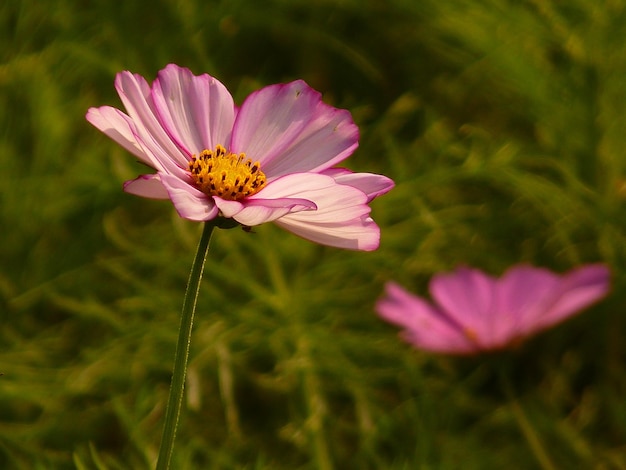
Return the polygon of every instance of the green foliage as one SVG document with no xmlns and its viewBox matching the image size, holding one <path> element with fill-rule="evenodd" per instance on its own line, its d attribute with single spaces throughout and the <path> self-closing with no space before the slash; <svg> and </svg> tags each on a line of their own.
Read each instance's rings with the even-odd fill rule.
<svg viewBox="0 0 626 470">
<path fill-rule="evenodd" d="M 218 230 L 214 237 L 199 298 L 184 409 L 174 459 L 176 469 L 441 469 L 540 468 L 540 457 L 529 443 L 538 438 L 557 468 L 626 469 L 625 343 L 626 183 L 623 138 L 626 128 L 626 3 L 622 0 L 525 1 L 297 0 L 232 1 L 154 0 L 148 7 L 142 2 L 8 0 L 0 6 L 0 258 L 0 469 L 145 469 L 153 467 L 158 449 L 183 293 L 201 227 L 179 219 L 169 203 L 135 198 L 121 192 L 121 182 L 143 171 L 129 154 L 92 128 L 83 118 L 89 106 L 120 105 L 112 84 L 116 71 L 130 70 L 151 78 L 169 61 L 219 77 L 239 100 L 265 84 L 301 78 L 324 93 L 326 102 L 350 110 L 361 128 L 361 147 L 347 163 L 353 170 L 383 173 L 395 179 L 398 187 L 372 204 L 374 217 L 382 229 L 381 249 L 368 254 L 318 247 L 267 224 L 251 232 Z M 392 279 L 423 295 L 430 275 L 464 263 L 498 274 L 514 263 L 527 262 L 562 271 L 594 260 L 609 263 L 614 273 L 612 296 L 588 312 L 506 355 L 463 359 L 433 356 L 410 349 L 372 311 L 386 281 Z M 505 370 L 512 387 L 502 387 L 497 370 Z"/>
</svg>

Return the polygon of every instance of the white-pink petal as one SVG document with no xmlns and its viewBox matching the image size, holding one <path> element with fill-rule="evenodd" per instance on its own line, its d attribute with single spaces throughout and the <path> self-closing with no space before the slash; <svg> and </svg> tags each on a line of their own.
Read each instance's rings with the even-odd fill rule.
<svg viewBox="0 0 626 470">
<path fill-rule="evenodd" d="M 310 200 L 317 206 L 317 210 L 304 212 L 292 215 L 305 221 L 320 223 L 339 223 L 368 215 L 371 209 L 366 203 L 367 197 L 364 193 L 353 187 L 336 183 L 334 179 L 325 175 L 313 173 L 301 173 L 283 177 L 271 183 L 252 198 L 267 198 L 275 188 L 282 186 L 285 190 L 273 194 L 280 197 L 291 197 Z"/>
<path fill-rule="evenodd" d="M 153 167 L 154 165 L 150 156 L 145 154 L 143 150 L 136 141 L 135 136 L 132 130 L 134 126 L 133 122 L 127 115 L 115 108 L 108 106 L 103 106 L 98 108 L 90 108 L 86 115 L 86 119 L 95 127 L 131 153 L 139 158 L 145 163 Z"/>
<path fill-rule="evenodd" d="M 305 210 L 311 210 L 316 208 L 315 204 L 310 201 L 297 198 L 283 197 L 268 199 L 256 199 L 248 198 L 242 202 L 223 199 L 217 196 L 212 196 L 218 208 L 221 216 L 234 219 L 242 225 L 251 227 L 272 221 L 291 212 Z"/>
<path fill-rule="evenodd" d="M 328 177 L 307 173 L 305 174 L 295 174 L 287 175 L 270 182 L 259 192 L 247 198 L 240 203 L 235 201 L 226 201 L 216 197 L 216 203 L 224 216 L 233 218 L 242 224 L 248 226 L 253 226 L 272 221 L 294 212 L 314 210 L 318 208 L 314 202 L 307 198 L 302 196 L 303 192 L 316 192 L 334 184 Z"/>
<path fill-rule="evenodd" d="M 212 150 L 218 145 L 228 145 L 235 117 L 235 106 L 231 95 L 221 82 L 206 74 L 198 76 L 193 75 L 189 69 L 170 64 L 160 71 L 152 87 L 152 98 L 160 121 L 172 139 L 177 143 L 179 147 L 188 149 L 192 154 L 197 154 L 206 149 Z"/>
<path fill-rule="evenodd" d="M 221 216 L 227 218 L 232 218 L 241 211 L 244 207 L 243 203 L 238 201 L 228 200 L 215 196 L 211 196 L 211 197 L 218 208 Z"/>
<path fill-rule="evenodd" d="M 285 84 L 268 86 L 251 94 L 243 103 L 237 115 L 231 141 L 231 151 L 239 153 L 243 152 L 254 161 L 258 161 L 269 180 L 289 173 L 304 172 L 317 172 L 332 166 L 349 156 L 358 147 L 358 128 L 353 122 L 349 112 L 334 108 L 322 102 L 320 93 L 310 88 L 305 82 L 300 80 Z"/>
<path fill-rule="evenodd" d="M 163 185 L 158 174 L 151 174 L 149 175 L 142 175 L 135 179 L 124 183 L 124 191 L 130 194 L 153 199 L 169 199 L 169 194 Z"/>
<path fill-rule="evenodd" d="M 306 210 L 315 210 L 315 205 L 310 201 L 304 199 L 288 198 L 281 198 L 277 199 L 256 199 L 247 202 L 241 211 L 232 217 L 244 226 L 254 226 L 273 221 L 290 213 Z"/>
<path fill-rule="evenodd" d="M 334 179 L 325 175 L 315 174 L 310 174 L 305 178 L 310 185 L 315 179 L 319 187 L 315 188 L 308 187 L 292 195 L 298 197 L 312 201 L 316 204 L 318 210 L 290 213 L 274 221 L 276 224 L 289 231 L 311 241 L 326 245 L 350 249 L 370 251 L 378 247 L 380 239 L 380 229 L 368 215 L 370 211 L 367 201 L 367 196 L 356 188 L 350 186 L 337 184 Z"/>
<path fill-rule="evenodd" d="M 219 211 L 212 198 L 210 198 L 203 193 L 179 178 L 168 174 L 161 174 L 160 178 L 163 185 L 166 189 L 171 200 L 180 216 L 187 219 L 197 221 L 206 221 L 217 217 Z"/>
<path fill-rule="evenodd" d="M 331 223 L 317 223 L 304 220 L 301 218 L 296 218 L 291 214 L 287 215 L 274 221 L 275 224 L 292 233 L 310 241 L 323 245 L 346 249 L 366 251 L 372 251 L 377 249 L 380 243 L 380 229 L 371 218 L 358 218 L 346 221 Z"/>
<path fill-rule="evenodd" d="M 187 148 L 181 147 L 168 135 L 159 119 L 153 102 L 151 89 L 143 77 L 126 71 L 118 74 L 116 78 L 116 88 L 129 116 L 135 125 L 134 133 L 138 141 L 146 151 L 152 153 L 153 157 L 159 161 L 161 167 L 169 172 L 175 167 L 186 168 L 191 154 Z"/>
</svg>

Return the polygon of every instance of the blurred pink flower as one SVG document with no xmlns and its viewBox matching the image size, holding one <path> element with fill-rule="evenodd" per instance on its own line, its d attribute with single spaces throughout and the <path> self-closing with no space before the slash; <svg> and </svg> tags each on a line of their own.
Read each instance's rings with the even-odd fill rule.
<svg viewBox="0 0 626 470">
<path fill-rule="evenodd" d="M 409 293 L 395 283 L 387 283 L 386 296 L 377 302 L 376 309 L 381 318 L 404 328 L 401 337 L 419 349 L 448 354 L 472 354 L 509 347 L 518 344 L 521 340 L 561 322 L 602 298 L 608 293 L 610 281 L 610 270 L 603 264 L 594 264 L 581 267 L 563 275 L 556 274 L 545 269 L 522 265 L 511 268 L 499 280 L 478 270 L 465 267 L 458 268 L 455 272 L 435 275 L 430 281 L 429 290 L 433 300 L 432 304 L 421 298 Z"/>
<path fill-rule="evenodd" d="M 380 230 L 369 216 L 369 201 L 393 188 L 393 181 L 382 175 L 358 173 L 332 167 L 353 153 L 358 145 L 358 130 L 348 111 L 337 109 L 322 102 L 321 95 L 301 80 L 266 87 L 253 93 L 238 108 L 223 83 L 206 74 L 195 76 L 187 69 L 171 64 L 161 70 L 151 87 L 142 76 L 125 71 L 117 74 L 115 86 L 128 114 L 109 106 L 89 109 L 86 120 L 156 171 L 125 183 L 125 192 L 149 198 L 170 199 L 181 217 L 196 221 L 206 221 L 218 217 L 231 218 L 244 226 L 254 226 L 270 221 L 304 238 L 325 245 L 358 250 L 374 250 L 379 246 Z"/>
</svg>

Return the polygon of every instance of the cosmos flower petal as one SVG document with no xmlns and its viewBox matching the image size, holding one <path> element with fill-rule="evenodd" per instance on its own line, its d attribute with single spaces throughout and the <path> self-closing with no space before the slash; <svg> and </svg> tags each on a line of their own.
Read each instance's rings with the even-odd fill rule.
<svg viewBox="0 0 626 470">
<path fill-rule="evenodd" d="M 133 180 L 125 182 L 124 187 L 125 192 L 139 196 L 154 199 L 169 199 L 169 193 L 163 185 L 158 174 L 152 174 L 148 175 L 142 175 Z"/>
<path fill-rule="evenodd" d="M 199 154 L 202 150 L 214 148 L 218 145 L 226 145 L 229 141 L 235 117 L 235 107 L 232 97 L 223 84 L 216 79 L 206 74 L 198 76 L 193 75 L 189 69 L 170 64 L 160 71 L 152 87 L 152 96 L 160 121 L 171 137 L 181 148 L 187 148 L 192 154 Z"/>
<path fill-rule="evenodd" d="M 439 346 L 438 351 L 452 353 L 475 353 L 512 347 L 531 335 L 556 324 L 604 297 L 608 293 L 610 284 L 610 271 L 604 264 L 585 265 L 561 276 L 545 269 L 523 265 L 512 267 L 498 280 L 474 269 L 462 267 L 451 273 L 435 275 L 429 284 L 434 303 L 432 307 L 425 301 L 403 292 L 401 296 L 397 287 L 388 288 L 387 298 L 377 304 L 378 313 L 386 320 L 402 326 L 407 330 L 404 337 L 416 347 L 435 351 L 425 341 L 435 341 Z M 429 320 L 445 322 L 468 341 L 463 346 L 457 337 L 451 336 L 447 330 L 440 331 L 429 326 L 427 322 L 419 323 L 407 321 L 413 316 L 430 316 Z M 422 339 L 429 334 L 440 338 Z M 390 303 L 389 297 L 395 298 L 395 303 Z"/>
<path fill-rule="evenodd" d="M 608 294 L 610 286 L 610 271 L 604 264 L 595 264 L 582 267 L 570 272 L 563 277 L 557 290 L 557 294 L 554 302 L 541 317 L 537 319 L 538 325 L 542 328 L 550 326 L 559 322 L 573 315 L 601 299 Z"/>
<path fill-rule="evenodd" d="M 316 204 L 310 200 L 297 196 L 303 191 L 316 189 L 321 185 L 325 188 L 328 184 L 328 180 L 315 174 L 294 174 L 281 177 L 268 184 L 259 192 L 247 198 L 242 202 L 228 201 L 215 197 L 215 201 L 224 216 L 231 217 L 246 226 L 253 226 L 272 221 L 289 213 L 305 210 L 317 210 Z"/>
<path fill-rule="evenodd" d="M 137 128 L 131 118 L 122 112 L 112 107 L 103 106 L 99 108 L 90 108 L 86 116 L 87 120 L 93 125 L 133 154 L 140 158 L 142 162 L 151 167 L 158 170 L 163 170 L 168 166 L 173 168 L 170 158 L 159 149 L 156 153 L 144 144 Z M 153 140 L 151 136 L 144 131 L 148 141 Z M 161 163 L 165 160 L 165 166 Z"/>
<path fill-rule="evenodd" d="M 340 222 L 332 223 L 317 223 L 314 221 L 307 221 L 302 218 L 296 218 L 289 214 L 275 221 L 277 225 L 303 238 L 316 243 L 324 245 L 353 250 L 370 251 L 376 250 L 380 243 L 380 229 L 372 219 L 368 217 L 362 217 Z"/>
<path fill-rule="evenodd" d="M 291 196 L 313 201 L 318 209 L 314 211 L 304 211 L 288 214 L 275 221 L 277 225 L 302 237 L 320 244 L 351 249 L 369 251 L 377 248 L 380 240 L 380 229 L 368 215 L 370 211 L 365 194 L 352 186 L 337 184 L 334 179 L 325 175 L 318 175 L 309 174 L 309 180 L 313 175 L 317 178 L 319 186 L 314 189 L 309 188 L 301 190 Z"/>
<path fill-rule="evenodd" d="M 205 221 L 213 219 L 217 216 L 219 211 L 212 198 L 207 197 L 206 195 L 181 179 L 171 175 L 161 174 L 160 178 L 163 185 L 166 189 L 171 200 L 180 216 L 187 219 L 197 221 Z"/>
<path fill-rule="evenodd" d="M 417 348 L 428 351 L 450 353 L 464 353 L 471 352 L 475 347 L 467 337 L 437 309 L 422 299 L 411 294 L 398 285 L 392 282 L 387 282 L 385 289 L 385 296 L 377 302 L 376 309 L 380 317 L 387 321 L 403 328 L 402 337 Z"/>
<path fill-rule="evenodd" d="M 252 227 L 267 222 L 272 221 L 290 212 L 304 210 L 310 210 L 316 208 L 315 204 L 310 201 L 302 199 L 285 197 L 286 198 L 260 199 L 247 199 L 245 202 L 233 201 L 214 196 L 213 198 L 222 216 L 229 218 L 233 218 L 242 225 Z"/>
<path fill-rule="evenodd" d="M 432 278 L 429 287 L 434 303 L 451 319 L 469 334 L 475 335 L 482 342 L 489 340 L 488 320 L 494 313 L 493 308 L 496 283 L 494 279 L 478 270 L 465 267 L 461 267 L 453 273 L 439 274 Z"/>
<path fill-rule="evenodd" d="M 242 202 L 230 200 L 223 199 L 214 195 L 212 198 L 219 210 L 219 213 L 224 217 L 228 218 L 232 218 L 244 209 L 244 205 Z"/>
<path fill-rule="evenodd" d="M 304 210 L 315 210 L 315 205 L 310 201 L 304 199 L 288 198 L 280 199 L 257 199 L 247 202 L 241 211 L 232 217 L 244 226 L 254 226 L 273 221 L 287 214 Z"/>
<path fill-rule="evenodd" d="M 320 173 L 333 177 L 337 183 L 353 186 L 365 193 L 368 197 L 368 202 L 371 202 L 374 198 L 386 193 L 394 187 L 395 183 L 389 178 L 383 175 L 367 173 L 354 173 L 349 170 L 341 168 L 330 168 Z"/>
<path fill-rule="evenodd" d="M 283 177 L 271 183 L 260 192 L 251 198 L 268 198 L 269 194 L 280 194 L 280 197 L 293 197 L 312 201 L 317 206 L 317 210 L 293 214 L 307 221 L 314 221 L 318 223 L 335 223 L 353 219 L 369 214 L 371 209 L 366 203 L 367 197 L 363 192 L 353 187 L 336 183 L 334 179 L 325 175 L 313 173 L 300 173 Z M 280 185 L 280 193 L 275 192 L 278 185 Z"/>
<path fill-rule="evenodd" d="M 134 125 L 132 121 L 127 115 L 115 108 L 108 106 L 103 106 L 99 108 L 90 108 L 87 113 L 86 118 L 90 123 L 128 151 L 142 160 L 146 164 L 151 165 L 152 161 L 149 156 L 145 155 L 142 148 L 137 142 L 134 134 L 132 130 Z"/>
<path fill-rule="evenodd" d="M 317 209 L 317 205 L 310 200 L 299 196 L 303 194 L 323 190 L 333 183 L 332 179 L 316 174 L 303 173 L 286 175 L 271 182 L 259 192 L 247 198 L 242 202 L 226 200 L 219 197 L 213 197 L 220 211 L 225 217 L 231 217 L 246 226 L 254 226 L 277 219 L 289 213 Z"/>
<path fill-rule="evenodd" d="M 231 152 L 244 152 L 254 161 L 259 161 L 269 180 L 289 173 L 306 172 L 318 172 L 334 165 L 351 155 L 358 146 L 358 130 L 348 111 L 337 109 L 322 102 L 320 93 L 310 88 L 305 82 L 299 80 L 286 84 L 269 86 L 251 94 L 243 103 L 236 119 L 231 142 Z"/>
<path fill-rule="evenodd" d="M 524 336 L 536 329 L 539 321 L 552 301 L 560 280 L 558 275 L 544 268 L 538 268 L 526 265 L 521 265 L 510 268 L 497 282 L 493 311 L 497 313 L 490 319 L 485 319 L 488 328 L 492 331 L 491 338 L 493 343 L 505 343 L 511 339 L 511 331 L 516 331 L 519 336 Z M 498 313 L 498 312 L 507 312 L 506 316 Z"/>
<path fill-rule="evenodd" d="M 181 147 L 173 140 L 159 120 L 157 111 L 152 99 L 152 92 L 149 86 L 141 76 L 124 71 L 117 75 L 115 84 L 119 95 L 135 127 L 136 137 L 145 145 L 147 152 L 152 152 L 162 167 L 169 170 L 176 166 L 186 169 L 191 153 L 187 147 Z"/>
</svg>

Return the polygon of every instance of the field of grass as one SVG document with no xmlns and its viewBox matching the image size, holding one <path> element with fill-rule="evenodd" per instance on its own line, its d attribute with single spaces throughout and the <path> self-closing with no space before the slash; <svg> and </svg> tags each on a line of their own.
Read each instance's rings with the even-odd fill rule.
<svg viewBox="0 0 626 470">
<path fill-rule="evenodd" d="M 180 219 L 169 202 L 141 199 L 122 192 L 122 182 L 144 172 L 131 155 L 88 124 L 84 115 L 90 106 L 122 106 L 112 83 L 117 72 L 130 69 L 151 81 L 166 64 L 175 63 L 220 79 L 240 103 L 250 92 L 269 84 L 303 78 L 333 106 L 350 110 L 361 132 L 360 147 L 346 163 L 353 171 L 383 173 L 396 180 L 396 188 L 372 203 L 372 215 L 383 231 L 380 249 L 367 254 L 314 245 L 267 223 L 253 230 L 216 230 L 200 291 L 184 404 L 173 461 L 173 469 L 465 469 L 626 469 L 626 1 L 396 0 L 155 0 L 148 2 L 89 0 L 6 0 L 0 6 L 0 375 L 0 469 L 151 469 L 160 443 L 182 298 L 202 225 Z M 466 263 L 496 275 L 522 261 L 562 272 L 589 262 L 606 262 L 613 272 L 611 295 L 579 316 L 505 353 L 462 358 L 419 352 L 399 340 L 397 329 L 378 319 L 373 307 L 390 279 L 423 296 L 430 276 Z"/>
</svg>

